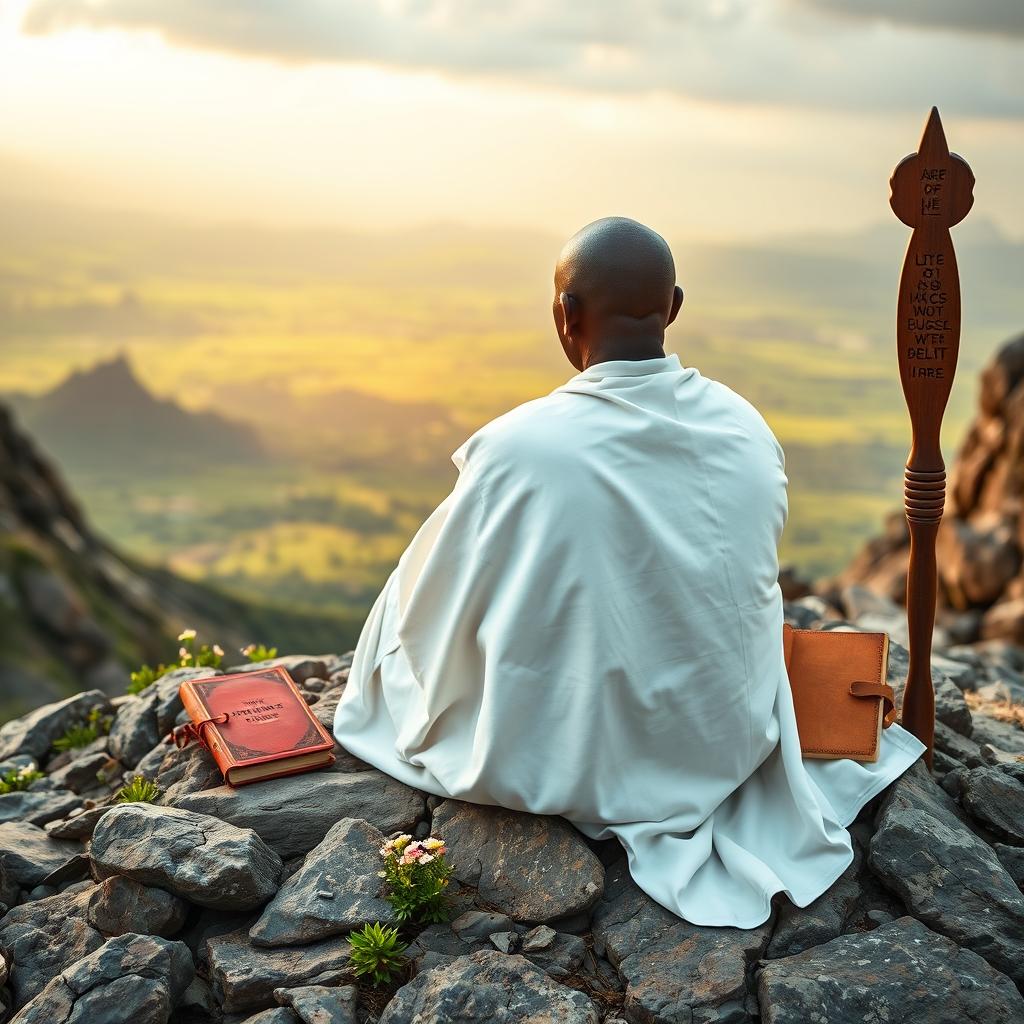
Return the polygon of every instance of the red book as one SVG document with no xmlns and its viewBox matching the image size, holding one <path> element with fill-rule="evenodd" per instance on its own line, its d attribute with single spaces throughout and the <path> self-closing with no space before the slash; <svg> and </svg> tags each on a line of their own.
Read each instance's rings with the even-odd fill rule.
<svg viewBox="0 0 1024 1024">
<path fill-rule="evenodd" d="M 223 773 L 225 781 L 233 786 L 298 773 L 333 764 L 335 760 L 333 738 L 315 717 L 285 667 L 276 667 L 186 681 L 179 686 L 179 695 L 192 723 L 174 731 L 170 737 L 180 748 L 194 738 L 208 748 Z"/>
</svg>

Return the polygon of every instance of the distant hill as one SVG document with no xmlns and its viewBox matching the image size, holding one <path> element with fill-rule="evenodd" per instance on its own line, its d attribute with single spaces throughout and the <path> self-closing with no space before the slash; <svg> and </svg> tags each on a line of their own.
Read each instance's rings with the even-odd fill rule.
<svg viewBox="0 0 1024 1024">
<path fill-rule="evenodd" d="M 6 397 L 28 428 L 57 459 L 80 470 L 103 472 L 127 465 L 154 464 L 169 468 L 208 466 L 228 462 L 255 463 L 267 457 L 261 441 L 250 427 L 210 412 L 190 412 L 172 401 L 157 398 L 139 381 L 126 357 L 119 355 L 110 360 L 72 373 L 50 392 L 37 396 L 18 394 Z"/>
<path fill-rule="evenodd" d="M 0 403 L 0 721 L 80 689 L 99 688 L 110 694 L 123 693 L 131 669 L 143 663 L 173 662 L 178 646 L 176 636 L 185 626 L 199 629 L 201 641 L 220 644 L 231 658 L 242 644 L 263 641 L 277 645 L 281 652 L 351 647 L 357 639 L 361 617 L 299 612 L 243 600 L 213 587 L 192 582 L 128 557 L 96 534 L 52 462 L 16 423 L 9 410 Z"/>
<path fill-rule="evenodd" d="M 449 409 L 434 401 L 400 401 L 350 388 L 336 388 L 310 395 L 294 395 L 283 380 L 270 379 L 256 384 L 222 384 L 213 389 L 213 404 L 236 420 L 246 422 L 261 438 L 267 452 L 315 461 L 318 466 L 347 467 L 378 464 L 381 460 L 398 458 L 402 465 L 438 464 L 438 468 L 448 468 L 448 455 L 471 431 L 454 420 Z"/>
</svg>

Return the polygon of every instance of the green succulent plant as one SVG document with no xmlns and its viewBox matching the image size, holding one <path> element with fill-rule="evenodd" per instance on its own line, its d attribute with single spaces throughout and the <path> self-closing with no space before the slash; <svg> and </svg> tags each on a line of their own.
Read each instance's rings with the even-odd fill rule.
<svg viewBox="0 0 1024 1024">
<path fill-rule="evenodd" d="M 351 949 L 350 962 L 353 973 L 358 977 L 368 977 L 374 987 L 389 984 L 404 968 L 406 960 L 404 952 L 408 944 L 402 941 L 395 927 L 384 926 L 378 921 L 350 934 L 348 939 Z"/>
</svg>

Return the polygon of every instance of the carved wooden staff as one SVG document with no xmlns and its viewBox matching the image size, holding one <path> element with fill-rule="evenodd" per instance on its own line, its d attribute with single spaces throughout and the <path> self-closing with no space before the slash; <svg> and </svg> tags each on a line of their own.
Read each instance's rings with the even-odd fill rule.
<svg viewBox="0 0 1024 1024">
<path fill-rule="evenodd" d="M 938 111 L 933 106 L 917 152 L 902 159 L 890 178 L 892 209 L 902 222 L 913 228 L 902 271 L 897 304 L 897 343 L 901 381 L 912 424 L 912 446 L 905 470 L 905 511 L 910 533 L 910 555 L 906 597 L 909 638 L 909 670 L 902 701 L 901 724 L 926 744 L 925 763 L 932 770 L 934 730 L 934 695 L 930 665 L 936 598 L 936 536 L 943 512 L 946 474 L 940 448 L 940 428 L 956 368 L 961 322 L 960 290 L 957 266 L 949 228 L 964 219 L 973 204 L 974 175 L 962 157 L 949 152 Z"/>
</svg>

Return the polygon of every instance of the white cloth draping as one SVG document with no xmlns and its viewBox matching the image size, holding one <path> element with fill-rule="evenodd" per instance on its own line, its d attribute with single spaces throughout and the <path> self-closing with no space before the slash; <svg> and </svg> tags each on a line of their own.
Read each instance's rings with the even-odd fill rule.
<svg viewBox="0 0 1024 1024">
<path fill-rule="evenodd" d="M 657 359 L 595 363 L 546 395 L 501 415 L 475 432 L 451 456 L 460 473 L 453 489 L 422 525 L 394 568 L 365 621 L 333 728 L 338 742 L 358 757 L 411 786 L 442 796 L 566 818 L 588 837 L 620 840 L 633 878 L 654 900 L 693 924 L 754 927 L 768 919 L 774 892 L 803 907 L 827 890 L 854 858 L 849 826 L 862 806 L 910 766 L 926 746 L 896 723 L 884 730 L 878 762 L 803 759 L 782 645 L 783 605 L 776 548 L 788 515 L 784 452 L 760 413 L 740 395 L 671 354 Z"/>
</svg>

